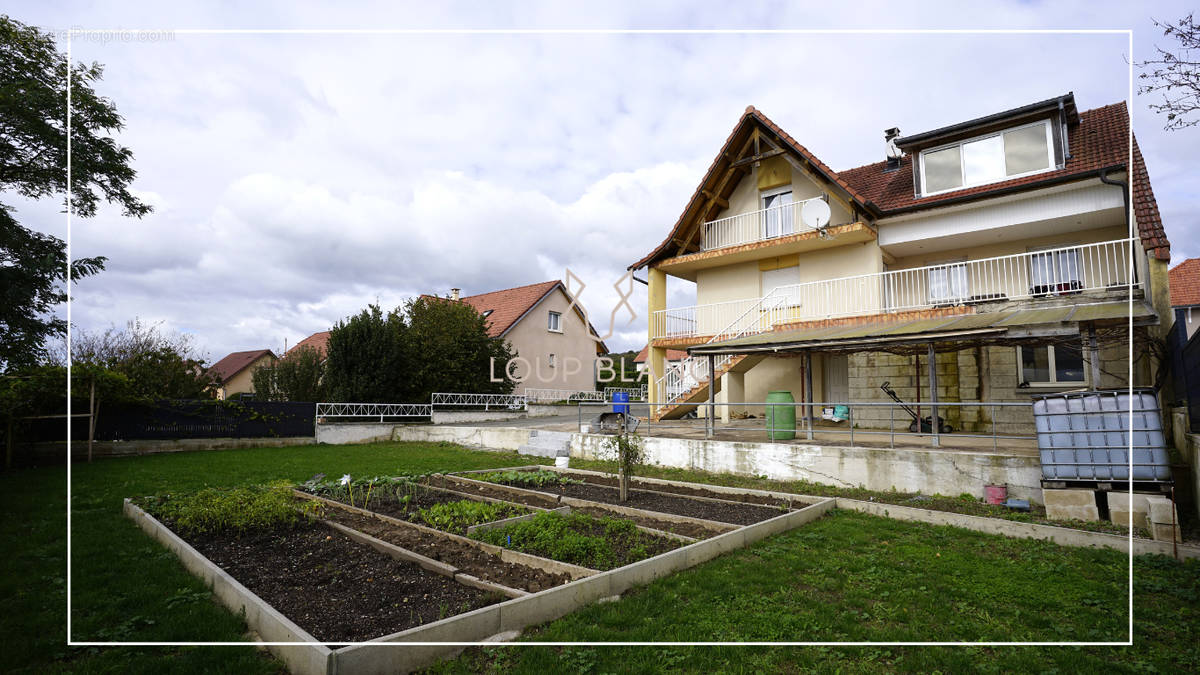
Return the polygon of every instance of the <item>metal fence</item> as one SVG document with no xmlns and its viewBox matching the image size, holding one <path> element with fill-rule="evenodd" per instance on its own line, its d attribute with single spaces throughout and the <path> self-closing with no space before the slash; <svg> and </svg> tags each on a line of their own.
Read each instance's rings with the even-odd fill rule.
<svg viewBox="0 0 1200 675">
<path fill-rule="evenodd" d="M 1179 365 L 1182 371 L 1182 378 L 1184 389 L 1181 393 L 1186 400 L 1190 422 L 1190 430 L 1194 433 L 1200 433 L 1200 330 L 1182 346 Z"/>
<path fill-rule="evenodd" d="M 328 421 L 356 421 L 377 420 L 381 423 L 389 419 L 400 419 L 407 420 L 429 418 L 432 414 L 432 404 L 396 404 L 374 403 L 317 403 L 316 408 L 317 423 L 324 423 Z"/>
<path fill-rule="evenodd" d="M 603 394 L 603 400 L 612 402 L 614 394 L 621 393 L 628 393 L 630 401 L 644 402 L 647 397 L 647 386 L 644 384 L 639 387 L 605 387 Z"/>
<path fill-rule="evenodd" d="M 202 400 L 165 400 L 147 404 L 102 404 L 96 419 L 95 441 L 167 440 L 201 438 L 235 438 L 306 437 L 314 435 L 313 403 L 301 402 L 225 401 Z M 62 418 L 29 421 L 18 434 L 21 439 L 33 442 L 66 441 L 66 423 Z M 72 424 L 72 441 L 86 440 L 88 428 L 86 423 Z"/>
<path fill-rule="evenodd" d="M 902 404 L 891 402 L 801 402 L 796 403 L 738 402 L 703 402 L 687 406 L 694 407 L 696 416 L 689 419 L 653 420 L 647 413 L 667 403 L 641 403 L 633 407 L 632 414 L 646 419 L 637 431 L 645 436 L 692 437 L 739 441 L 808 441 L 845 438 L 852 447 L 876 441 L 895 447 L 898 439 L 911 445 L 914 440 L 924 439 L 935 447 L 960 439 L 979 439 L 971 442 L 974 447 L 991 446 L 995 451 L 1003 441 L 1028 441 L 1030 449 L 1036 449 L 1036 437 L 1031 404 L 1021 402 L 924 402 L 922 419 L 940 417 L 953 426 L 964 418 L 975 429 L 966 433 L 956 426 L 951 433 L 942 432 L 939 425 L 926 429 L 914 421 Z M 586 424 L 601 413 L 613 410 L 611 403 L 580 403 L 578 415 L 579 425 Z M 846 417 L 840 422 L 822 423 L 824 409 L 846 406 Z M 1030 433 L 1014 433 L 1011 428 L 1028 429 Z M 790 426 L 785 423 L 790 416 L 796 421 Z M 730 423 L 722 422 L 728 410 Z"/>
<path fill-rule="evenodd" d="M 521 410 L 526 409 L 526 395 L 500 394 L 454 393 L 434 393 L 431 397 L 431 405 L 435 407 L 460 408 L 482 408 L 486 410 L 498 409 Z"/>
<path fill-rule="evenodd" d="M 523 394 L 528 402 L 545 404 L 558 403 L 567 403 L 583 401 L 593 401 L 597 402 L 605 400 L 605 392 L 590 390 L 573 390 L 538 388 L 526 388 Z"/>
</svg>

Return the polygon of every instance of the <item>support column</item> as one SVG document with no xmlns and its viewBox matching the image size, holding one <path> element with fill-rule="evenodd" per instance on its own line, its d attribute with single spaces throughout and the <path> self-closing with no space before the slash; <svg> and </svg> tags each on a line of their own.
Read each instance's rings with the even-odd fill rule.
<svg viewBox="0 0 1200 675">
<path fill-rule="evenodd" d="M 666 362 L 666 349 L 654 347 L 655 317 L 655 312 L 666 308 L 666 276 L 663 271 L 650 267 L 648 271 L 648 315 L 647 319 L 648 331 L 648 351 L 647 360 L 648 382 L 647 396 L 650 403 L 661 403 L 665 397 L 665 392 L 660 391 L 657 380 L 664 375 Z"/>
<path fill-rule="evenodd" d="M 932 445 L 936 447 L 940 446 L 940 433 L 938 397 L 938 381 L 937 374 L 936 353 L 932 341 L 928 346 L 929 379 L 930 391 Z M 920 431 L 921 423 L 919 418 L 917 424 L 918 431 Z"/>
<path fill-rule="evenodd" d="M 745 403 L 745 387 L 744 382 L 745 372 L 726 372 L 721 378 L 721 390 L 718 401 L 725 404 L 721 412 L 720 418 L 722 422 L 728 424 L 731 420 L 732 409 L 729 403 Z"/>
<path fill-rule="evenodd" d="M 811 403 L 814 401 L 811 352 L 806 350 L 804 353 L 804 374 L 805 378 L 804 391 L 804 402 L 809 404 L 801 408 L 806 420 L 807 440 L 813 440 L 813 434 L 812 427 L 814 415 Z"/>
<path fill-rule="evenodd" d="M 1089 323 L 1087 333 L 1087 347 L 1091 378 L 1091 390 L 1097 390 L 1100 388 L 1101 379 L 1100 356 L 1097 337 L 1094 323 Z"/>
<path fill-rule="evenodd" d="M 711 438 L 714 436 L 715 426 L 715 391 L 716 387 L 715 368 L 715 358 L 711 353 L 707 357 L 707 361 L 709 377 L 708 390 L 708 413 L 706 417 L 706 437 Z"/>
</svg>

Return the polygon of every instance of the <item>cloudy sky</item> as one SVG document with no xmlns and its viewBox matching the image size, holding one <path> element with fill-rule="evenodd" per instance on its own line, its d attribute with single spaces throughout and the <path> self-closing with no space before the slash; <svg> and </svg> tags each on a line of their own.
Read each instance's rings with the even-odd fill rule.
<svg viewBox="0 0 1200 675">
<path fill-rule="evenodd" d="M 581 297 L 602 334 L 616 298 L 611 286 L 631 264 L 663 239 L 741 113 L 753 103 L 836 170 L 883 159 L 882 129 L 896 125 L 909 134 L 1073 91 L 1081 110 L 1127 99 L 1129 52 L 1124 34 L 770 34 L 756 33 L 494 34 L 192 34 L 181 29 L 500 29 L 1129 28 L 1135 30 L 1133 60 L 1146 59 L 1163 40 L 1150 18 L 1174 20 L 1190 11 L 1186 3 L 998 3 L 965 15 L 961 3 L 863 3 L 831 11 L 828 3 L 739 3 L 736 13 L 697 3 L 415 3 L 356 9 L 301 2 L 256 4 L 126 3 L 115 9 L 96 3 L 17 2 L 6 10 L 13 19 L 49 29 L 165 29 L 168 33 L 75 38 L 74 57 L 107 66 L 99 91 L 114 100 L 127 123 L 118 140 L 133 150 L 137 193 L 156 210 L 139 222 L 110 209 L 72 228 L 73 255 L 107 255 L 107 271 L 76 286 L 72 314 L 76 327 L 95 331 L 136 317 L 190 334 L 211 359 L 242 349 L 282 349 L 377 300 L 388 308 L 417 293 L 481 292 L 562 277 L 568 267 L 589 284 Z M 1189 166 L 1200 149 L 1200 130 L 1167 132 L 1141 96 L 1132 105 L 1134 124 L 1173 247 L 1174 261 L 1200 255 L 1197 186 Z M 65 237 L 65 220 L 54 203 L 28 203 L 3 195 L 28 226 Z M 612 349 L 640 348 L 645 340 L 645 317 L 630 325 L 620 321 Z M 691 304 L 695 291 L 682 283 L 671 287 L 670 305 Z M 635 284 L 634 306 L 644 313 L 645 287 Z"/>
</svg>

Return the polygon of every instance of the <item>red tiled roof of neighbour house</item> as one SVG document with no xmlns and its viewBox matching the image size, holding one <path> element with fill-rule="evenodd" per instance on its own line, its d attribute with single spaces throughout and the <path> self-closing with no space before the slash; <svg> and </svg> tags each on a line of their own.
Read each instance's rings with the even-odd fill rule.
<svg viewBox="0 0 1200 675">
<path fill-rule="evenodd" d="M 322 331 L 313 334 L 298 342 L 285 353 L 284 358 L 302 348 L 308 347 L 315 349 L 320 357 L 324 358 L 326 353 L 327 346 L 330 335 L 330 331 Z"/>
<path fill-rule="evenodd" d="M 1170 306 L 1175 307 L 1200 305 L 1200 258 L 1190 258 L 1169 270 Z"/>
<path fill-rule="evenodd" d="M 209 367 L 208 372 L 217 376 L 222 383 L 227 382 L 247 367 L 264 356 L 276 357 L 269 349 L 234 352 L 224 357 Z"/>
<path fill-rule="evenodd" d="M 946 202 L 972 197 L 984 198 L 994 192 L 1027 186 L 1032 189 L 1043 183 L 1095 174 L 1099 169 L 1121 167 L 1126 164 L 1130 139 L 1128 115 L 1124 101 L 1079 113 L 1081 121 L 1068 129 L 1068 144 L 1071 155 L 1063 168 L 1040 174 L 924 197 L 917 197 L 914 192 L 913 155 L 905 154 L 897 170 L 884 172 L 886 161 L 841 171 L 840 175 L 876 206 L 882 216 L 894 212 L 936 207 Z M 1169 260 L 1169 245 L 1141 153 L 1134 138 L 1133 149 L 1133 167 L 1130 177 L 1134 213 L 1144 247 L 1158 259 Z"/>
<path fill-rule="evenodd" d="M 473 306 L 480 314 L 491 313 L 487 315 L 489 335 L 493 337 L 501 337 L 530 309 L 551 291 L 562 283 L 557 279 L 534 284 L 475 295 L 462 297 L 461 301 Z"/>
<path fill-rule="evenodd" d="M 666 361 L 680 361 L 688 357 L 687 351 L 667 348 L 666 353 Z M 643 347 L 634 360 L 635 363 L 643 363 L 647 361 L 648 355 L 649 345 Z"/>
<path fill-rule="evenodd" d="M 1063 168 L 1040 174 L 919 198 L 914 193 L 911 153 L 905 156 L 896 170 L 885 172 L 886 161 L 835 172 L 759 111 L 749 106 L 725 142 L 666 239 L 649 254 L 629 267 L 637 270 L 661 257 L 696 215 L 693 210 L 702 204 L 719 171 L 731 164 L 734 141 L 746 133 L 747 126 L 756 122 L 778 136 L 782 142 L 808 162 L 814 170 L 842 189 L 867 212 L 877 216 L 938 206 L 973 198 L 983 199 L 997 192 L 1023 188 L 1034 189 L 1045 184 L 1093 176 L 1103 168 L 1125 168 L 1130 143 L 1129 118 L 1125 103 L 1121 102 L 1078 113 L 1081 121 L 1068 129 L 1068 143 L 1071 155 Z M 1134 138 L 1133 145 L 1133 166 L 1129 174 L 1133 210 L 1145 250 L 1160 260 L 1170 260 L 1169 246 L 1143 158 Z"/>
</svg>

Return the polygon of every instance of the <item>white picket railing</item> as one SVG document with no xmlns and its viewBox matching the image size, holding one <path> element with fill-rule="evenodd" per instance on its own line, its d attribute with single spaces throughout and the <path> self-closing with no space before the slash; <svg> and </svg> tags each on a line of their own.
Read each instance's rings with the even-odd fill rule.
<svg viewBox="0 0 1200 675">
<path fill-rule="evenodd" d="M 710 221 L 702 224 L 700 244 L 704 251 L 762 241 L 804 232 L 816 231 L 801 222 L 800 216 L 803 205 L 808 202 L 821 197 L 767 208 Z"/>
<path fill-rule="evenodd" d="M 778 323 L 877 314 L 890 312 L 1074 294 L 1079 292 L 1121 288 L 1142 286 L 1144 274 L 1135 272 L 1130 262 L 1142 254 L 1139 239 L 1125 239 L 915 268 L 781 286 L 762 298 L 660 310 L 651 317 L 652 338 L 684 338 L 721 335 L 733 328 L 748 334 L 770 330 Z M 738 316 L 733 327 L 723 320 Z M 1131 259 L 1131 246 L 1137 254 Z"/>
<path fill-rule="evenodd" d="M 433 393 L 431 397 L 431 404 L 436 407 L 440 406 L 447 407 L 482 407 L 486 410 L 495 409 L 524 409 L 526 405 L 526 395 L 465 393 Z"/>
<path fill-rule="evenodd" d="M 316 416 L 318 420 L 329 418 L 378 418 L 381 423 L 386 418 L 410 418 L 414 417 L 425 418 L 430 417 L 432 413 L 432 404 L 396 404 L 374 403 L 316 403 Z"/>
<path fill-rule="evenodd" d="M 526 388 L 523 393 L 527 401 L 533 403 L 546 403 L 588 401 L 599 402 L 604 401 L 604 392 L 591 390 L 573 390 L 538 388 Z"/>
</svg>

